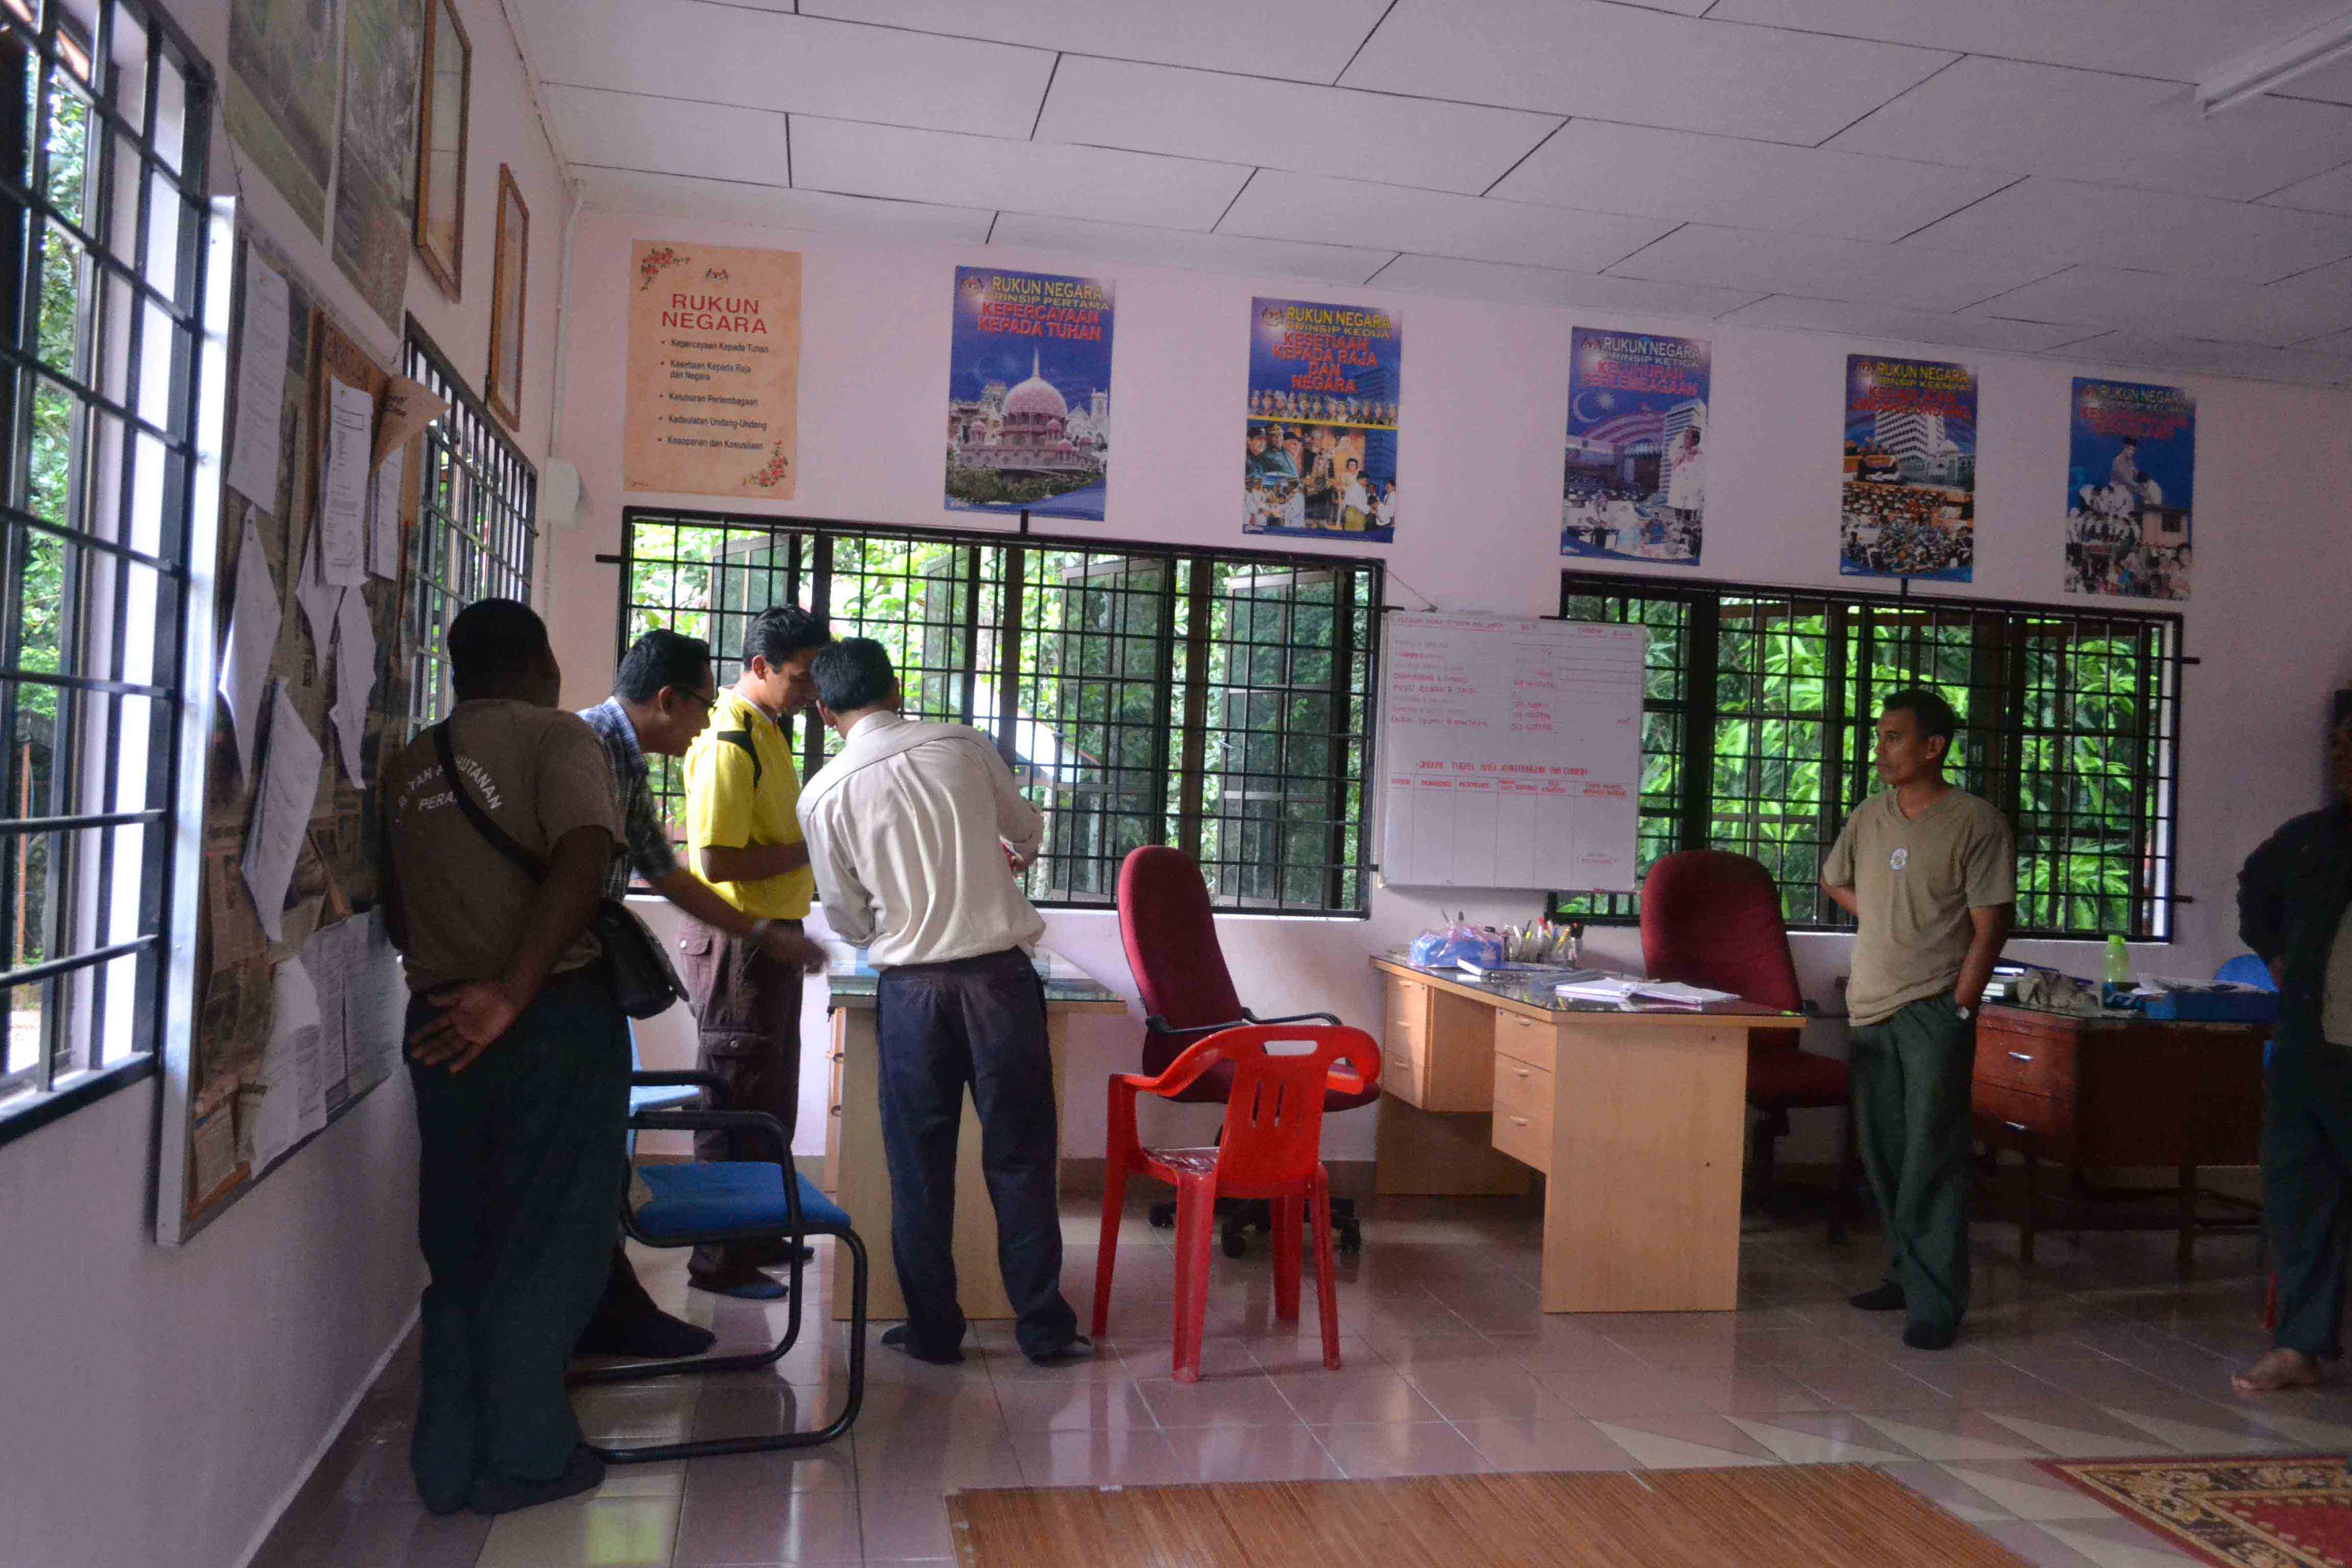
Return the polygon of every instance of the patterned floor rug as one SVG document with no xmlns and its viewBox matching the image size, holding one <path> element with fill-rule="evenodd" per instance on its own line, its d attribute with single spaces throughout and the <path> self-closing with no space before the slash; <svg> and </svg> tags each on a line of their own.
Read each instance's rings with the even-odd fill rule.
<svg viewBox="0 0 2352 1568">
<path fill-rule="evenodd" d="M 2171 1545 L 2222 1568 L 2352 1568 L 2352 1480 L 2342 1455 L 2210 1458 L 2179 1458 L 2101 1461 L 2042 1460 L 2042 1468 L 2166 1538 Z"/>
</svg>

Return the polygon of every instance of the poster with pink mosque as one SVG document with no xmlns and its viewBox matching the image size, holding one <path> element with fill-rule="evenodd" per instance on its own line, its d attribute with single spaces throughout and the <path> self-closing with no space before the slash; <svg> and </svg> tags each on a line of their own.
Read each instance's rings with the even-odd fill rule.
<svg viewBox="0 0 2352 1568">
<path fill-rule="evenodd" d="M 1099 521 L 1105 517 L 1113 336 L 1113 285 L 1107 280 L 986 268 L 958 268 L 952 316 L 945 496 L 947 510 Z"/>
</svg>

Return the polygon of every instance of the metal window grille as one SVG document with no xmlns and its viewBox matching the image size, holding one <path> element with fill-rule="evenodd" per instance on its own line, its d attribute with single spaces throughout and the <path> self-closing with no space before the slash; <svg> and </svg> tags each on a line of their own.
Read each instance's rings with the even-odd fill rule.
<svg viewBox="0 0 2352 1568">
<path fill-rule="evenodd" d="M 88 1075 L 155 1051 L 162 1021 L 190 550 L 209 214 L 206 161 L 213 88 L 210 69 L 163 12 L 135 0 L 0 0 L 0 238 L 7 310 L 0 342 L 0 906 L 7 921 L 0 984 L 7 1031 L 0 1054 L 0 1103 L 37 1104 Z"/>
<path fill-rule="evenodd" d="M 1045 847 L 1028 873 L 1028 891 L 1041 905 L 1099 907 L 1113 902 L 1119 863 L 1135 847 L 1173 843 L 1200 861 L 1214 903 L 1227 910 L 1364 914 L 1369 894 L 1366 801 L 1381 580 L 1379 566 L 1341 558 L 1179 551 L 1097 541 L 975 538 L 967 533 L 632 510 L 627 512 L 618 643 L 661 626 L 711 641 L 721 685 L 736 679 L 746 623 L 766 605 L 794 602 L 827 616 L 835 635 L 880 640 L 898 668 L 909 714 L 972 725 L 991 735 L 1045 817 Z M 677 764 L 654 759 L 653 785 L 675 835 L 684 837 Z M 804 771 L 819 767 L 839 741 L 809 717 L 795 734 Z"/>
<path fill-rule="evenodd" d="M 2018 833 L 2019 933 L 2065 938 L 2121 932 L 2137 940 L 2168 940 L 2173 890 L 2180 628 L 2179 617 L 1889 595 L 1815 593 L 1737 585 L 1680 586 L 1572 573 L 1563 574 L 1561 615 L 1574 620 L 1644 621 L 1652 629 L 1639 868 L 1682 847 L 1713 847 L 1755 857 L 1773 874 L 1792 929 L 1834 929 L 1844 921 L 1818 889 L 1821 863 L 1848 813 L 1872 791 L 1874 721 L 1885 697 L 1904 686 L 1938 690 L 1960 715 L 1953 777 L 2001 809 Z M 1639 910 L 1633 895 L 1559 898 L 1562 912 L 1597 920 L 1633 920 Z"/>
<path fill-rule="evenodd" d="M 437 721 L 451 706 L 444 638 L 448 623 L 463 606 L 485 596 L 530 600 L 535 552 L 536 470 L 412 319 L 406 339 L 406 373 L 448 404 L 448 410 L 426 428 L 416 528 L 412 542 L 411 592 L 403 612 L 410 619 L 411 732 Z"/>
</svg>

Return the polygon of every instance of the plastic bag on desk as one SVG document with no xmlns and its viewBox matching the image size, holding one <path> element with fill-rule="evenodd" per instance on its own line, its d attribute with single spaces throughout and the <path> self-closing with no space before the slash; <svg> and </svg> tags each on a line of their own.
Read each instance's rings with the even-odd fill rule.
<svg viewBox="0 0 2352 1568">
<path fill-rule="evenodd" d="M 1457 922 L 1425 931 L 1412 941 L 1409 952 L 1410 963 L 1417 967 L 1444 969 L 1456 966 L 1462 959 L 1497 964 L 1505 960 L 1504 942 L 1499 933 Z"/>
</svg>

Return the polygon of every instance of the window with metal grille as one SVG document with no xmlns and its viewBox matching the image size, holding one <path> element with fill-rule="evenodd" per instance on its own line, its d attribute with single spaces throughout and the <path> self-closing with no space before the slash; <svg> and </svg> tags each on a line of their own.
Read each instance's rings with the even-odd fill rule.
<svg viewBox="0 0 2352 1568">
<path fill-rule="evenodd" d="M 406 338 L 406 373 L 448 404 L 448 410 L 427 427 L 411 560 L 411 588 L 403 612 L 410 620 L 411 731 L 436 721 L 451 706 L 443 637 L 450 621 L 463 606 L 485 596 L 530 600 L 535 545 L 536 470 L 411 318 Z"/>
<path fill-rule="evenodd" d="M 1113 902 L 1120 861 L 1138 846 L 1175 844 L 1199 861 L 1220 909 L 1362 915 L 1368 905 L 1366 792 L 1381 576 L 1379 565 L 1344 558 L 1173 550 L 1161 547 L 629 510 L 618 626 L 621 649 L 655 626 L 709 639 L 723 686 L 736 679 L 746 621 L 768 605 L 795 602 L 828 617 L 834 635 L 880 640 L 898 668 L 910 716 L 971 724 L 992 736 L 1046 820 L 1045 848 L 1026 875 L 1029 893 L 1042 905 L 1101 906 Z M 655 758 L 652 783 L 676 835 L 684 837 L 678 765 Z M 796 732 L 804 774 L 839 745 L 811 715 Z"/>
<path fill-rule="evenodd" d="M 163 13 L 135 0 L 0 0 L 0 281 L 8 306 L 0 332 L 0 879 L 6 945 L 0 983 L 7 1028 L 0 1067 L 0 1118 L 16 1131 L 134 1076 L 152 1063 L 163 1017 L 191 541 L 206 266 L 212 234 L 205 160 L 213 88 L 210 69 Z"/>
<path fill-rule="evenodd" d="M 1568 619 L 1643 623 L 1651 628 L 1639 868 L 1679 847 L 1716 847 L 1755 857 L 1774 875 L 1792 929 L 1836 929 L 1843 918 L 1818 889 L 1820 864 L 1848 813 L 1874 788 L 1874 724 L 1885 696 L 1906 686 L 1928 686 L 1947 697 L 1961 718 L 1950 777 L 1999 806 L 2018 834 L 2019 934 L 2168 941 L 2171 929 L 2180 626 L 2179 616 L 1724 584 L 1692 585 L 1567 572 L 1562 578 L 1561 615 Z M 1558 907 L 1570 916 L 1606 921 L 1637 917 L 1633 894 L 1562 896 Z"/>
</svg>

